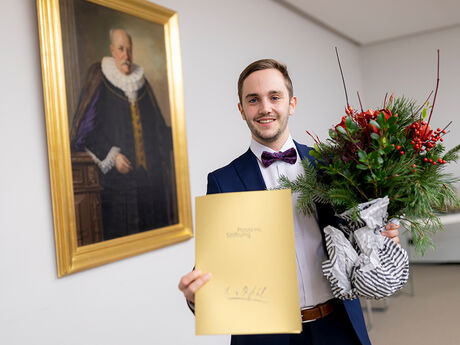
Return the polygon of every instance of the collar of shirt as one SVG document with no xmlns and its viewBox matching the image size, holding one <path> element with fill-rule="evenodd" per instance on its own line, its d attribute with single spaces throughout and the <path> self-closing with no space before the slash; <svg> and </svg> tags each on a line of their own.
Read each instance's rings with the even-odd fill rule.
<svg viewBox="0 0 460 345">
<path fill-rule="evenodd" d="M 262 176 L 266 185 L 267 189 L 277 188 L 279 185 L 279 180 L 281 176 L 285 176 L 291 180 L 295 179 L 299 174 L 303 174 L 303 170 L 298 152 L 292 137 L 291 138 L 290 134 L 280 151 L 284 151 L 294 147 L 297 153 L 297 160 L 294 165 L 281 161 L 276 161 L 267 168 L 263 166 L 261 158 L 263 151 L 266 151 L 271 153 L 276 152 L 270 148 L 259 143 L 253 139 L 251 141 L 250 148 L 257 158 L 257 159 Z"/>
</svg>

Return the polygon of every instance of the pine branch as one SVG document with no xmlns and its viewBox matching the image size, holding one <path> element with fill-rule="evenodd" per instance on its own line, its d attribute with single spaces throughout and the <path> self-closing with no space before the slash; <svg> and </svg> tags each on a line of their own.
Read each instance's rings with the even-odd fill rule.
<svg viewBox="0 0 460 345">
<path fill-rule="evenodd" d="M 457 145 L 446 153 L 443 157 L 442 159 L 449 162 L 456 162 L 458 159 L 460 151 L 460 145 Z"/>
</svg>

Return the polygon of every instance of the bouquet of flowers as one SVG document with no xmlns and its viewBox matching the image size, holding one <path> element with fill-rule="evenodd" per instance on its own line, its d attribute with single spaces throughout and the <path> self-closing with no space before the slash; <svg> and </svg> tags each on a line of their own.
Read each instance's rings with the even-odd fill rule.
<svg viewBox="0 0 460 345">
<path fill-rule="evenodd" d="M 349 105 L 346 90 L 347 106 L 340 122 L 329 131 L 329 138 L 323 141 L 307 132 L 316 142 L 310 153 L 316 160 L 312 163 L 307 160 L 302 162 L 306 174 L 293 181 L 282 179 L 282 185 L 299 193 L 298 208 L 313 215 L 315 211 L 315 203 L 329 203 L 343 220 L 340 231 L 331 227 L 324 228 L 330 261 L 323 263 L 323 271 L 330 281 L 337 298 L 353 298 L 357 295 L 378 298 L 390 295 L 403 286 L 408 276 L 408 264 L 407 253 L 387 238 L 380 235 L 388 218 L 399 219 L 407 223 L 417 249 L 422 253 L 431 242 L 430 235 L 443 227 L 437 213 L 447 206 L 459 206 L 453 184 L 459 180 L 444 172 L 445 165 L 458 159 L 460 145 L 446 152 L 443 143 L 449 124 L 443 128 L 431 128 L 431 120 L 439 83 L 439 54 L 438 50 L 438 78 L 432 106 L 429 102 L 431 96 L 418 108 L 414 101 L 403 98 L 386 97 L 380 108 L 356 111 Z M 383 284 L 388 289 L 379 293 L 379 284 Z M 363 279 L 368 281 L 361 285 Z"/>
</svg>

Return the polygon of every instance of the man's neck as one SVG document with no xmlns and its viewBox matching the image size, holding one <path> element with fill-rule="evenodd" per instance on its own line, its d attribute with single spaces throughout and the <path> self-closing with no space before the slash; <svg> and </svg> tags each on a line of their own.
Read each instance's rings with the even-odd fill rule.
<svg viewBox="0 0 460 345">
<path fill-rule="evenodd" d="M 280 151 L 288 139 L 290 134 L 288 130 L 286 133 L 285 133 L 274 141 L 270 142 L 261 141 L 260 139 L 253 136 L 251 137 L 260 144 L 265 146 L 271 149 L 276 152 Z"/>
</svg>

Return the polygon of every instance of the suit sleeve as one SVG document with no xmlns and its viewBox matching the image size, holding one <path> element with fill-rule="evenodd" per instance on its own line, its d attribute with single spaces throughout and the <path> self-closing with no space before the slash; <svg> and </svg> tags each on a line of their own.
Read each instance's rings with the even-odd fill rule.
<svg viewBox="0 0 460 345">
<path fill-rule="evenodd" d="M 221 193 L 222 191 L 216 178 L 214 173 L 209 173 L 208 176 L 207 190 L 207 194 L 214 194 Z"/>
<path fill-rule="evenodd" d="M 319 216 L 318 223 L 321 229 L 321 230 L 327 226 L 330 225 L 335 227 L 339 227 L 339 225 L 341 222 L 339 218 L 335 215 L 335 211 L 333 210 L 332 206 L 328 204 L 316 203 L 316 205 L 317 211 Z"/>
</svg>

